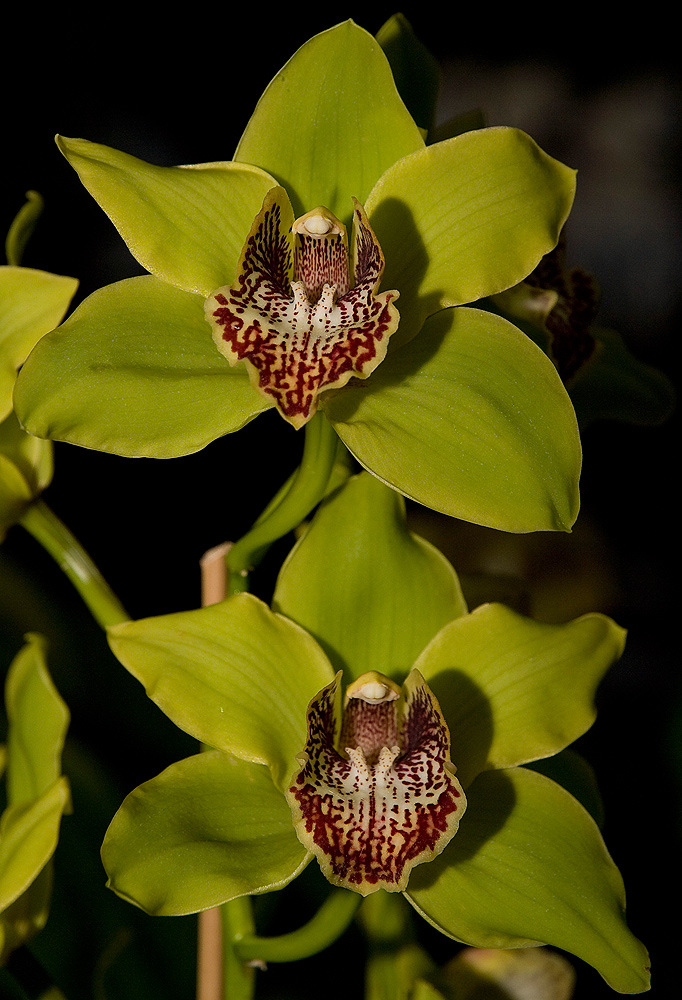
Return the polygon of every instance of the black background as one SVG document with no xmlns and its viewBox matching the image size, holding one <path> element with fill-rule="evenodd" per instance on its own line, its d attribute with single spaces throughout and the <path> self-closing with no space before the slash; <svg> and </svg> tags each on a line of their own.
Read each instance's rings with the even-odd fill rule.
<svg viewBox="0 0 682 1000">
<path fill-rule="evenodd" d="M 653 997 L 664 1000 L 676 979 L 676 893 L 680 887 L 680 784 L 682 773 L 679 659 L 674 641 L 677 576 L 677 418 L 658 429 L 604 422 L 585 433 L 582 512 L 572 536 L 506 537 L 408 508 L 413 524 L 445 549 L 475 601 L 477 574 L 494 572 L 523 578 L 534 614 L 556 621 L 591 610 L 605 611 L 630 630 L 626 655 L 601 687 L 599 721 L 579 745 L 596 769 L 606 805 L 605 837 L 627 883 L 629 923 L 653 953 Z M 305 14 L 297 7 L 273 10 L 196 4 L 179 16 L 142 4 L 86 14 L 63 10 L 46 18 L 20 11 L 7 25 L 0 230 L 4 233 L 30 187 L 41 192 L 47 207 L 23 263 L 80 278 L 77 302 L 101 285 L 141 272 L 113 228 L 56 149 L 54 133 L 100 141 L 161 165 L 229 159 L 264 85 L 302 42 L 348 15 L 374 33 L 394 9 L 365 6 Z M 680 91 L 676 62 L 659 21 L 596 27 L 590 12 L 572 8 L 550 25 L 544 11 L 511 11 L 506 19 L 482 12 L 431 13 L 431 6 L 406 4 L 401 8 L 444 69 L 438 119 L 482 107 L 489 123 L 522 127 L 548 152 L 579 170 L 578 195 L 568 229 L 569 260 L 595 272 L 604 290 L 600 323 L 618 328 L 634 352 L 677 380 L 676 344 L 680 317 L 679 166 Z M 135 682 L 124 674 L 60 573 L 20 529 L 14 529 L 0 552 L 0 651 L 8 664 L 26 631 L 44 631 L 51 639 L 54 675 L 73 712 L 70 769 L 90 824 L 69 817 L 57 858 L 57 887 L 52 919 L 36 947 L 48 965 L 66 966 L 68 996 L 78 1000 L 77 978 L 84 967 L 104 976 L 109 996 L 192 996 L 192 919 L 150 921 L 106 892 L 95 850 L 121 795 L 194 747 L 144 701 Z M 57 444 L 55 478 L 45 498 L 83 543 L 135 618 L 199 605 L 198 559 L 209 546 L 240 535 L 296 463 L 301 442 L 272 411 L 238 434 L 187 458 L 166 462 L 121 459 Z M 291 996 L 318 996 L 320 974 L 362 948 L 352 935 L 348 945 L 300 968 L 269 971 L 262 995 L 288 996 L 282 983 L 294 971 L 299 978 Z M 597 974 L 579 964 L 581 1000 L 612 996 Z M 92 769 L 103 760 L 115 777 L 109 789 Z M 444 961 L 455 948 L 427 935 L 428 943 Z M 74 913 L 86 906 L 99 916 L 73 925 Z M 104 943 L 110 947 L 111 964 L 96 965 Z M 285 913 L 274 912 L 272 928 L 290 923 Z M 294 895 L 290 904 L 299 920 L 305 904 Z M 344 991 L 359 996 L 359 982 L 345 980 Z M 86 903 L 77 901 L 76 884 L 86 887 Z M 310 892 L 323 890 L 309 870 Z M 267 567 L 258 585 L 267 593 Z"/>
</svg>

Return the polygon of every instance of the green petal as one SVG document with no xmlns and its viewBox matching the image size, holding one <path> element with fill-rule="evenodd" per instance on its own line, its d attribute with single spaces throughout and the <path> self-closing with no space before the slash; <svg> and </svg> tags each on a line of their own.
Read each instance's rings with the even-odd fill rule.
<svg viewBox="0 0 682 1000">
<path fill-rule="evenodd" d="M 415 664 L 437 697 L 451 732 L 451 757 L 465 788 L 482 769 L 507 767 L 554 755 L 584 733 L 595 720 L 594 693 L 604 674 L 622 653 L 626 632 L 601 614 L 589 614 L 563 625 L 546 624 L 527 619 L 501 604 L 483 605 L 442 629 Z"/>
<path fill-rule="evenodd" d="M 272 613 L 266 605 L 251 595 L 242 594 L 206 608 L 115 625 L 108 630 L 110 645 L 122 664 L 144 685 L 149 697 L 182 729 L 208 745 L 248 761 L 266 764 L 272 769 L 275 782 L 282 786 L 295 766 L 306 739 L 306 709 L 312 696 L 334 677 L 331 665 L 315 641 L 295 623 Z"/>
<path fill-rule="evenodd" d="M 17 370 L 38 340 L 61 321 L 77 288 L 78 283 L 76 279 L 22 267 L 0 266 L 0 421 L 12 410 L 12 393 Z"/>
<path fill-rule="evenodd" d="M 215 348 L 209 327 L 204 319 L 203 300 L 148 275 L 108 285 L 89 296 L 63 325 L 41 341 L 23 367 L 15 391 L 15 409 L 25 427 L 33 434 L 125 456 L 167 458 L 196 452 L 221 435 L 236 431 L 268 407 L 268 403 L 255 393 L 243 368 L 233 370 Z"/>
<path fill-rule="evenodd" d="M 554 247 L 573 202 L 576 173 L 545 154 L 526 134 L 515 129 L 501 127 L 473 131 L 427 147 L 399 161 L 380 178 L 366 201 L 366 209 L 387 261 L 382 286 L 400 290 L 401 325 L 394 346 L 417 334 L 426 316 L 446 306 L 468 303 L 508 288 L 529 274 L 543 255 Z"/>
<path fill-rule="evenodd" d="M 265 195 L 275 182 L 270 176 L 250 165 L 220 162 L 178 167 L 160 167 L 106 146 L 85 140 L 57 137 L 57 144 L 88 190 L 113 222 L 134 256 L 151 273 L 183 289 L 207 296 L 212 290 L 233 280 L 242 246 Z"/>
<path fill-rule="evenodd" d="M 8 673 L 5 688 L 5 695 L 8 724 L 8 740 L 7 793 L 10 806 L 32 801 L 54 786 L 61 773 L 61 756 L 69 720 L 69 711 L 55 687 L 46 666 L 46 642 L 40 635 L 29 634 L 25 645 L 15 657 Z"/>
<path fill-rule="evenodd" d="M 295 545 L 279 575 L 272 606 L 299 623 L 316 637 L 337 669 L 345 669 L 347 682 L 373 669 L 402 680 L 422 648 L 446 623 L 467 612 L 455 570 L 435 547 L 407 530 L 403 498 L 365 473 L 351 479 L 323 503 L 302 539 Z"/>
<path fill-rule="evenodd" d="M 535 345 L 510 323 L 493 314 L 476 309 L 462 308 L 444 310 L 429 319 L 418 338 L 389 356 L 365 383 L 349 385 L 320 402 L 343 442 L 366 469 L 398 491 L 424 505 L 459 518 L 506 531 L 568 530 L 577 516 L 581 447 L 574 411 L 553 365 Z"/>
<path fill-rule="evenodd" d="M 282 887 L 298 875 L 310 858 L 295 835 L 287 802 L 274 785 L 268 769 L 212 750 L 180 761 L 129 794 L 110 825 L 102 845 L 102 859 L 109 878 L 109 886 L 126 899 L 154 915 L 180 915 L 207 909 L 239 896 L 262 893 Z"/>
<path fill-rule="evenodd" d="M 525 769 L 481 774 L 470 788 L 468 809 L 457 835 L 440 858 L 414 871 L 406 895 L 424 917 L 445 934 L 479 948 L 514 948 L 542 942 L 564 949 L 594 966 L 615 991 L 634 994 L 649 989 L 648 958 L 645 947 L 631 934 L 624 920 L 625 901 L 622 880 L 592 819 L 568 793 L 543 776 Z"/>
<path fill-rule="evenodd" d="M 323 204 L 341 219 L 348 219 L 352 211 L 352 196 L 363 202 L 378 177 L 396 160 L 424 146 L 418 129 L 399 97 L 386 57 L 374 38 L 350 20 L 317 35 L 300 48 L 268 86 L 246 128 L 235 155 L 236 161 L 254 163 L 270 173 L 288 189 L 297 216 Z"/>
<path fill-rule="evenodd" d="M 70 803 L 69 787 L 66 778 L 61 777 L 37 798 L 10 806 L 4 811 L 0 820 L 0 913 L 4 910 L 28 889 L 52 856 L 57 845 L 61 818 Z"/>
</svg>

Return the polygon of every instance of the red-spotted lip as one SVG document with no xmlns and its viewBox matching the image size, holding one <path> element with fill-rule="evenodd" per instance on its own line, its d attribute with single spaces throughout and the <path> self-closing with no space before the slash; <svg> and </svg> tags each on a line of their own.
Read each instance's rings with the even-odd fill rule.
<svg viewBox="0 0 682 1000">
<path fill-rule="evenodd" d="M 206 314 L 217 346 L 231 364 L 245 361 L 254 388 L 268 398 L 294 427 L 300 428 L 316 413 L 319 393 L 345 385 L 351 377 L 367 378 L 385 357 L 389 338 L 398 327 L 397 291 L 376 292 L 385 266 L 382 252 L 362 206 L 355 200 L 353 234 L 353 283 L 349 276 L 349 259 L 345 226 L 322 206 L 296 220 L 284 188 L 276 187 L 268 193 L 243 248 L 235 282 L 214 292 L 206 302 Z"/>
<path fill-rule="evenodd" d="M 450 737 L 437 701 L 419 672 L 413 669 L 396 700 L 396 684 L 378 674 L 364 675 L 349 690 L 345 708 L 341 710 L 339 675 L 312 700 L 308 712 L 308 736 L 300 768 L 287 792 L 299 840 L 316 856 L 324 874 L 333 883 L 367 895 L 381 888 L 391 891 L 405 891 L 412 868 L 439 855 L 456 832 L 467 803 L 449 756 Z M 372 686 L 369 701 L 355 692 L 364 685 Z M 385 682 L 386 696 L 382 698 L 376 687 Z"/>
</svg>

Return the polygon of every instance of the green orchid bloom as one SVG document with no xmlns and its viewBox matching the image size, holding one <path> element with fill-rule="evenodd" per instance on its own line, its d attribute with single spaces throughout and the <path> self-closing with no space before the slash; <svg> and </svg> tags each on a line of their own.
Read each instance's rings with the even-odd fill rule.
<svg viewBox="0 0 682 1000">
<path fill-rule="evenodd" d="M 397 91 L 389 64 L 378 42 L 350 20 L 312 38 L 278 73 L 263 94 L 231 161 L 161 168 L 96 143 L 59 137 L 59 147 L 150 275 L 115 283 L 94 293 L 32 353 L 21 374 L 14 400 L 23 423 L 34 434 L 128 456 L 174 457 L 198 450 L 274 408 L 296 428 L 305 425 L 318 408 L 359 463 L 395 490 L 446 513 L 509 530 L 569 529 L 577 514 L 580 444 L 573 408 L 552 364 L 512 323 L 468 304 L 519 283 L 554 245 L 573 202 L 575 173 L 541 151 L 528 135 L 510 128 L 482 129 L 428 147 Z"/>
<path fill-rule="evenodd" d="M 7 265 L 0 266 L 0 541 L 12 524 L 16 523 L 52 479 L 52 448 L 50 442 L 33 437 L 22 430 L 13 411 L 12 396 L 18 370 L 39 339 L 60 323 L 79 284 L 75 279 L 21 266 L 21 256 L 42 208 L 42 200 L 36 192 L 28 191 L 26 202 L 12 223 L 6 241 Z"/>
<path fill-rule="evenodd" d="M 574 995 L 576 975 L 572 966 L 562 955 L 545 948 L 538 948 L 510 951 L 498 949 L 478 949 L 464 948 L 459 955 L 429 980 L 423 980 L 415 986 L 414 1000 L 570 1000 Z"/>
<path fill-rule="evenodd" d="M 599 419 L 614 419 L 642 425 L 656 425 L 664 422 L 675 408 L 675 391 L 668 378 L 661 372 L 641 362 L 629 351 L 619 333 L 595 324 L 599 308 L 600 290 L 594 277 L 580 267 L 567 268 L 565 240 L 563 234 L 559 242 L 524 281 L 494 297 L 494 305 L 520 326 L 552 358 L 573 402 L 581 429 Z"/>
<path fill-rule="evenodd" d="M 647 954 L 625 925 L 622 880 L 589 813 L 562 785 L 525 765 L 560 753 L 595 721 L 594 694 L 601 677 L 621 654 L 625 633 L 604 615 L 590 614 L 561 626 L 532 622 L 498 603 L 467 611 L 454 569 L 435 548 L 407 530 L 402 499 L 365 472 L 350 479 L 327 498 L 282 568 L 271 609 L 251 594 L 241 594 L 206 608 L 112 626 L 108 637 L 116 655 L 168 717 L 210 749 L 173 765 L 132 792 L 113 819 L 101 850 L 110 885 L 118 894 L 153 914 L 181 914 L 202 910 L 243 895 L 267 892 L 289 884 L 315 856 L 330 882 L 370 897 L 379 890 L 402 892 L 419 914 L 448 936 L 476 947 L 515 948 L 549 942 L 592 963 L 618 992 L 640 992 L 648 988 Z"/>
<path fill-rule="evenodd" d="M 70 808 L 70 793 L 68 781 L 61 773 L 61 755 L 69 719 L 68 710 L 55 688 L 47 669 L 45 643 L 41 636 L 28 635 L 26 644 L 13 660 L 4 686 L 8 724 L 7 745 L 5 749 L 7 806 L 0 817 L 0 965 L 4 963 L 11 951 L 38 932 L 47 920 L 51 888 L 50 861 L 57 845 L 62 814 Z"/>
</svg>

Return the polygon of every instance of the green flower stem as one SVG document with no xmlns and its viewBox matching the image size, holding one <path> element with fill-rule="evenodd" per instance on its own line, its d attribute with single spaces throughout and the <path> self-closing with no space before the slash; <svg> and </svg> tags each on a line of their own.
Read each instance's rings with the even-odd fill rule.
<svg viewBox="0 0 682 1000">
<path fill-rule="evenodd" d="M 129 616 L 92 561 L 80 544 L 44 501 L 32 504 L 19 522 L 43 547 L 53 558 L 75 587 L 96 620 L 103 628 L 128 620 Z"/>
<path fill-rule="evenodd" d="M 368 943 L 368 955 L 365 974 L 365 1000 L 400 1000 L 409 995 L 416 980 L 431 971 L 432 963 L 422 948 L 414 942 L 410 907 L 401 895 L 379 891 L 365 898 L 360 915 L 360 922 Z"/>
<path fill-rule="evenodd" d="M 220 908 L 223 934 L 223 1000 L 250 1000 L 254 996 L 256 964 L 248 964 L 251 960 L 241 955 L 240 944 L 242 940 L 247 940 L 253 935 L 254 925 L 252 907 L 250 897 L 239 897 L 226 903 Z"/>
<path fill-rule="evenodd" d="M 229 593 L 234 594 L 249 590 L 248 577 L 250 572 L 263 558 L 271 544 L 298 526 L 323 497 L 336 459 L 339 441 L 331 425 L 322 414 L 318 413 L 305 427 L 305 441 L 301 463 L 297 471 L 273 499 L 246 535 L 233 545 L 226 558 L 229 571 Z"/>
<path fill-rule="evenodd" d="M 235 942 L 235 949 L 242 961 L 269 962 L 285 962 L 301 960 L 316 954 L 328 947 L 346 931 L 358 911 L 362 898 L 359 894 L 343 889 L 334 889 L 308 923 L 295 931 L 280 936 L 270 937 L 259 937 L 253 934 L 245 934 Z"/>
</svg>

